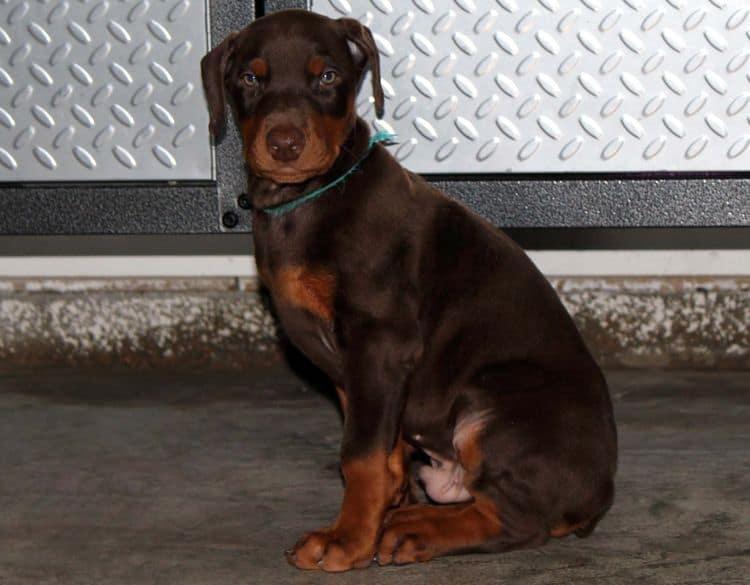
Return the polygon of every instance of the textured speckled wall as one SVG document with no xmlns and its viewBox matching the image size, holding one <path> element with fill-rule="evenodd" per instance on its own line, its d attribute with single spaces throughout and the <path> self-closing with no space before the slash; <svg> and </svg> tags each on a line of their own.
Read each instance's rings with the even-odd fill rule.
<svg viewBox="0 0 750 585">
<path fill-rule="evenodd" d="M 251 279 L 218 279 L 144 280 L 10 280 L 0 281 L 0 367 L 23 366 L 95 365 L 145 367 L 195 367 L 238 368 L 273 363 L 280 359 L 278 328 Z M 750 279 L 624 279 L 569 278 L 551 280 L 597 357 L 608 367 L 713 368 L 749 369 L 750 365 Z"/>
</svg>

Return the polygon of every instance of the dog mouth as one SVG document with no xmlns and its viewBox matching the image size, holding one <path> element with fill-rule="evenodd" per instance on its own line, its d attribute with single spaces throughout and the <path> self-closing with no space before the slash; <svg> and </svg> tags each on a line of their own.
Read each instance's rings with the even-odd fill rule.
<svg viewBox="0 0 750 585">
<path fill-rule="evenodd" d="M 334 149 L 334 151 L 329 153 L 324 157 L 318 160 L 297 161 L 286 163 L 268 164 L 264 164 L 263 159 L 259 160 L 255 156 L 249 161 L 251 170 L 255 175 L 261 178 L 266 179 L 278 184 L 299 184 L 307 181 L 313 178 L 323 175 L 331 168 L 338 155 L 338 149 Z"/>
<path fill-rule="evenodd" d="M 270 180 L 275 183 L 280 184 L 298 184 L 320 175 L 324 174 L 328 167 L 323 166 L 309 169 L 301 169 L 291 166 L 284 166 L 271 169 L 256 168 L 254 171 L 256 175 L 264 179 Z"/>
</svg>

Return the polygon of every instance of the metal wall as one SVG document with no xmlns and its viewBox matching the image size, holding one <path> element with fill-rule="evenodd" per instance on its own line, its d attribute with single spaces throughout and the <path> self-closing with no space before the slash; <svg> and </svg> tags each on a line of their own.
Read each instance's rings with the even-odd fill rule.
<svg viewBox="0 0 750 585">
<path fill-rule="evenodd" d="M 388 106 L 386 119 L 375 121 L 366 83 L 359 101 L 359 112 L 378 128 L 402 137 L 393 154 L 404 164 L 419 173 L 591 173 L 744 171 L 750 167 L 750 38 L 750 8 L 746 0 L 675 2 L 658 1 L 502 0 L 408 1 L 370 0 L 312 0 L 312 10 L 333 17 L 357 17 L 372 29 L 380 52 L 383 84 Z"/>
<path fill-rule="evenodd" d="M 231 229 L 249 231 L 249 211 L 237 203 L 247 186 L 238 133 L 231 126 L 221 144 L 212 147 L 207 133 L 207 116 L 200 80 L 199 62 L 208 47 L 218 43 L 228 32 L 251 21 L 255 13 L 254 2 L 124 0 L 94 2 L 10 0 L 0 3 L 0 182 L 0 234 L 140 234 L 217 233 Z"/>
<path fill-rule="evenodd" d="M 398 159 L 503 227 L 580 227 L 745 226 L 750 224 L 750 183 L 745 172 L 750 155 L 750 10 L 745 1 L 587 0 L 319 0 L 269 0 L 257 6 L 260 13 L 286 8 L 309 8 L 334 16 L 354 16 L 371 26 L 380 47 L 388 117 L 378 124 L 399 134 L 400 144 L 392 149 Z M 199 79 L 199 60 L 205 50 L 254 17 L 254 3 L 213 1 L 201 6 L 185 0 L 102 2 L 8 0 L 0 5 L 0 230 L 1 234 L 150 234 L 244 232 L 250 229 L 239 135 L 230 123 L 226 139 L 211 151 Z M 362 94 L 360 111 L 371 118 L 368 95 Z"/>
<path fill-rule="evenodd" d="M 44 3 L 21 0 L 0 5 L 0 38 L 6 58 L 0 65 L 0 81 L 5 93 L 0 112 L 2 140 L 0 147 L 0 182 L 87 181 L 214 180 L 205 108 L 194 61 L 207 51 L 207 5 L 186 0 L 122 2 L 81 3 L 64 1 Z"/>
</svg>

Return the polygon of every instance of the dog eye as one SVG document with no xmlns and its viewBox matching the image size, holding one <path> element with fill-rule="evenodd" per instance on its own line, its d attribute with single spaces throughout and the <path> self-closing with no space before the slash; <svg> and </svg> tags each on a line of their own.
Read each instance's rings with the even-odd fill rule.
<svg viewBox="0 0 750 585">
<path fill-rule="evenodd" d="M 331 85 L 336 81 L 337 77 L 337 73 L 332 70 L 325 70 L 320 76 L 320 80 L 321 84 L 326 85 Z"/>
<path fill-rule="evenodd" d="M 250 87 L 254 87 L 257 86 L 259 81 L 257 76 L 254 73 L 250 72 L 242 75 L 242 80 L 244 84 Z"/>
</svg>

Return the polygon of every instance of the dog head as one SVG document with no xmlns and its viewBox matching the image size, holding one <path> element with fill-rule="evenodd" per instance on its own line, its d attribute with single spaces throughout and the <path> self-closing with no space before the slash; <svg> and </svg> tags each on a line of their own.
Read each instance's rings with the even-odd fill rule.
<svg viewBox="0 0 750 585">
<path fill-rule="evenodd" d="M 202 78 L 210 114 L 210 130 L 214 137 L 222 133 L 225 122 L 225 101 L 231 102 L 243 137 L 245 158 L 253 174 L 280 184 L 300 183 L 325 173 L 338 157 L 342 146 L 356 122 L 355 97 L 368 66 L 372 72 L 372 86 L 376 115 L 382 116 L 384 104 L 377 49 L 370 30 L 356 20 L 345 18 L 335 20 L 304 10 L 287 10 L 262 17 L 240 31 L 232 33 L 201 60 Z"/>
</svg>

